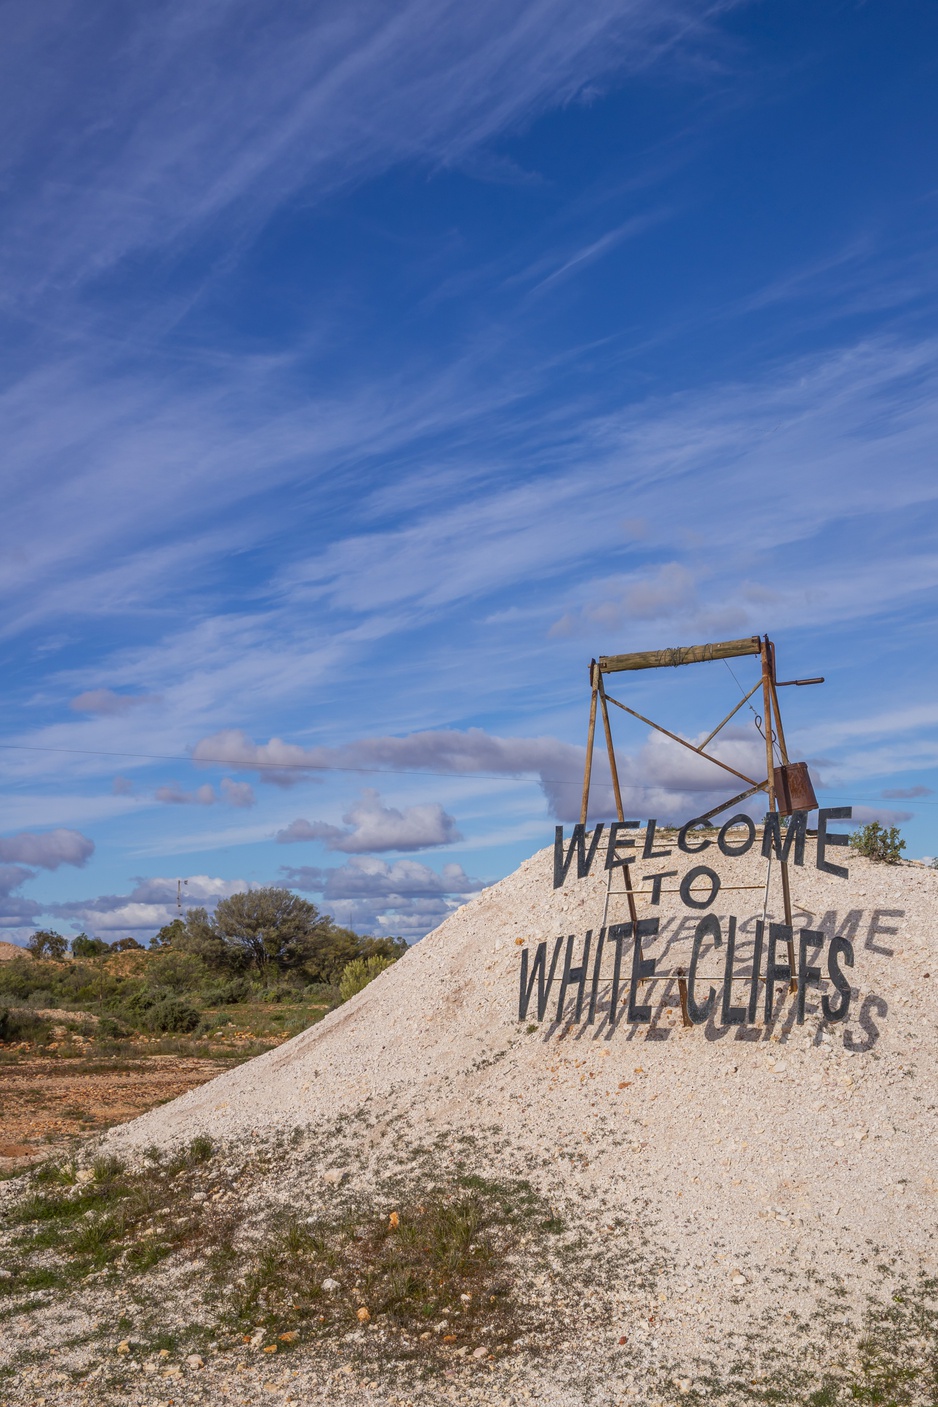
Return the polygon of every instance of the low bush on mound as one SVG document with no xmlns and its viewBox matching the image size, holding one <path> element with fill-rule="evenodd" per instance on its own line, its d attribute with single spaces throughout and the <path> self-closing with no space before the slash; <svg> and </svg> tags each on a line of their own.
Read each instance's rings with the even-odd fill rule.
<svg viewBox="0 0 938 1407">
<path fill-rule="evenodd" d="M 899 862 L 906 843 L 901 837 L 898 827 L 883 828 L 878 822 L 872 822 L 853 833 L 850 838 L 850 846 L 860 854 L 875 861 L 894 864 Z"/>
<path fill-rule="evenodd" d="M 740 1355 L 728 1373 L 701 1373 L 681 1390 L 679 1401 L 695 1404 L 718 1403 L 723 1407 L 865 1407 L 933 1407 L 938 1400 L 938 1279 L 924 1274 L 909 1280 L 896 1277 L 892 1290 L 881 1298 L 869 1300 L 864 1311 L 853 1320 L 822 1300 L 812 1320 L 801 1321 L 800 1333 L 777 1340 L 777 1312 L 773 1310 L 750 1336 L 755 1355 Z M 887 1266 L 882 1267 L 886 1282 L 892 1277 Z"/>
<path fill-rule="evenodd" d="M 131 1267 L 153 1265 L 183 1247 L 198 1244 L 219 1230 L 188 1195 L 197 1169 L 212 1157 L 213 1147 L 210 1139 L 197 1139 L 170 1160 L 142 1171 L 131 1171 L 115 1158 L 98 1158 L 87 1171 L 78 1169 L 73 1163 L 49 1161 L 32 1176 L 27 1193 L 6 1212 L 6 1227 L 18 1228 L 11 1240 L 14 1257 L 6 1262 L 10 1273 L 0 1281 L 0 1295 L 16 1295 L 26 1291 L 72 1283 L 120 1261 Z"/>
</svg>

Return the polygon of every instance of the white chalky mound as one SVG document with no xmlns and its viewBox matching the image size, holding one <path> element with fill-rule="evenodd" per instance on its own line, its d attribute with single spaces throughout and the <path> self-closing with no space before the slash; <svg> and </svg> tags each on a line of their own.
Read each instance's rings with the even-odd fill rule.
<svg viewBox="0 0 938 1407">
<path fill-rule="evenodd" d="M 657 980 L 641 993 L 656 1009 L 652 1026 L 629 1024 L 624 1013 L 612 1032 L 601 1004 L 594 1026 L 518 1023 L 520 948 L 565 935 L 599 929 L 605 896 L 604 845 L 589 877 L 552 889 L 553 851 L 547 848 L 455 913 L 358 996 L 299 1037 L 111 1133 L 116 1151 L 176 1143 L 202 1133 L 241 1144 L 369 1109 L 390 1129 L 407 1120 L 422 1136 L 449 1129 L 486 1131 L 498 1125 L 515 1150 L 545 1157 L 554 1181 L 595 1211 L 597 1234 L 615 1216 L 645 1206 L 648 1223 L 674 1259 L 674 1291 L 658 1330 L 676 1346 L 770 1305 L 773 1279 L 786 1266 L 846 1277 L 859 1289 L 874 1287 L 878 1245 L 907 1268 L 935 1270 L 934 1224 L 938 1210 L 938 1060 L 938 957 L 934 943 L 938 873 L 910 863 L 886 867 L 840 849 L 827 857 L 850 866 L 847 880 L 820 873 L 809 839 L 803 868 L 791 869 L 796 925 L 851 935 L 855 952 L 849 1019 L 822 1032 L 819 992 L 810 992 L 804 1026 L 794 1023 L 794 999 L 787 996 L 774 1026 L 682 1028 L 675 984 Z M 675 868 L 674 888 L 692 865 L 710 862 L 724 881 L 713 912 L 745 918 L 762 910 L 756 887 L 766 876 L 758 845 L 744 858 L 723 858 L 713 845 L 706 854 L 640 862 L 634 876 Z M 696 916 L 664 894 L 659 907 L 663 934 L 646 948 L 663 971 L 688 962 Z M 704 978 L 723 973 L 722 951 L 701 960 Z M 610 918 L 625 919 L 624 899 L 616 896 Z M 771 908 L 780 917 L 776 867 Z M 743 937 L 737 971 L 749 970 Z"/>
</svg>

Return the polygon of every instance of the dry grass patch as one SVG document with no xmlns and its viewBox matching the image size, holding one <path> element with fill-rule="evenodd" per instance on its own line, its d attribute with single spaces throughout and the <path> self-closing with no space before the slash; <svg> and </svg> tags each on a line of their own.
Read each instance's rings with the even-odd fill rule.
<svg viewBox="0 0 938 1407">
<path fill-rule="evenodd" d="M 322 1339 L 358 1333 L 362 1340 L 387 1345 L 392 1341 L 405 1352 L 463 1354 L 486 1348 L 493 1353 L 505 1351 L 528 1324 L 516 1289 L 521 1252 L 563 1228 L 528 1184 L 463 1175 L 400 1197 L 351 1203 L 340 1215 L 297 1218 L 272 1226 L 247 1267 L 232 1247 L 220 1251 L 212 1270 L 218 1285 L 236 1275 L 227 1295 L 226 1319 L 230 1325 L 263 1325 L 280 1332 L 299 1331 Z"/>
</svg>

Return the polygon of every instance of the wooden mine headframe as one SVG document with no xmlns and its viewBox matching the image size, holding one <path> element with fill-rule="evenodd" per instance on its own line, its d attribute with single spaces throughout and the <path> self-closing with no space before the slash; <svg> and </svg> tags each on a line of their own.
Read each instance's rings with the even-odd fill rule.
<svg viewBox="0 0 938 1407">
<path fill-rule="evenodd" d="M 789 762 L 777 694 L 778 687 L 823 683 L 823 678 L 776 681 L 774 646 L 767 635 L 680 648 L 601 657 L 590 664 L 591 701 L 580 822 L 585 825 L 588 811 L 597 705 L 601 710 L 618 821 L 625 821 L 608 708 L 610 703 L 747 784 L 747 788 L 688 824 L 700 824 L 761 791 L 768 795 L 768 810 L 790 815 L 794 810 L 810 810 L 818 805 L 805 762 Z M 677 666 L 748 655 L 761 656 L 761 677 L 698 747 L 605 692 L 604 675 L 628 671 Z M 763 780 L 753 779 L 705 750 L 709 744 L 761 686 L 767 777 Z M 787 860 L 780 861 L 786 925 L 792 926 L 792 914 Z M 628 866 L 623 867 L 631 919 L 638 919 Z M 775 763 L 775 746 L 779 752 L 780 764 Z"/>
</svg>

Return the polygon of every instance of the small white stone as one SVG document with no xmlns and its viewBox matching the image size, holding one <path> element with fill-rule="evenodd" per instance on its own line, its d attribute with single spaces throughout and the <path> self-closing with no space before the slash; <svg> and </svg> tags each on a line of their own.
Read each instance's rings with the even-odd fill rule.
<svg viewBox="0 0 938 1407">
<path fill-rule="evenodd" d="M 332 1278 L 327 1278 L 322 1283 L 321 1288 L 323 1292 L 329 1294 L 337 1292 L 341 1287 L 339 1282 Z"/>
</svg>

